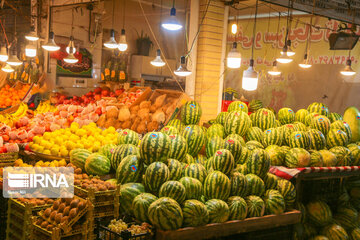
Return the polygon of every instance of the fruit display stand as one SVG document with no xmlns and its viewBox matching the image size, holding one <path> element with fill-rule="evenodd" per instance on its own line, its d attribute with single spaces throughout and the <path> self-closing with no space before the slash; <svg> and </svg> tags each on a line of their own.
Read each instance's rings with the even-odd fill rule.
<svg viewBox="0 0 360 240">
<path fill-rule="evenodd" d="M 6 167 L 13 166 L 16 160 L 17 158 L 18 160 L 18 155 L 20 155 L 16 152 L 11 152 L 13 153 L 4 153 L 0 154 L 0 167 Z"/>
<path fill-rule="evenodd" d="M 300 220 L 301 213 L 297 210 L 293 210 L 279 215 L 268 215 L 261 217 L 248 218 L 244 220 L 238 221 L 229 221 L 224 223 L 220 223 L 208 224 L 204 226 L 194 228 L 194 227 L 183 228 L 176 230 L 172 231 L 168 231 L 156 230 L 156 240 L 175 240 L 180 239 L 184 240 L 217 238 L 222 237 L 249 232 L 257 231 L 261 230 L 274 228 L 282 226 L 297 224 Z"/>
</svg>

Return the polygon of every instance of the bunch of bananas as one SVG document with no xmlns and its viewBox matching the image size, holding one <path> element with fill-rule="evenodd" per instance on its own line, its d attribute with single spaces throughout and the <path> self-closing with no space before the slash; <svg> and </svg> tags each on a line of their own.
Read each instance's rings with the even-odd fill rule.
<svg viewBox="0 0 360 240">
<path fill-rule="evenodd" d="M 40 102 L 40 103 L 34 112 L 34 115 L 40 114 L 48 112 L 55 112 L 57 111 L 57 107 L 56 107 L 52 105 L 51 106 L 50 100 L 46 100 L 48 101 L 44 101 Z"/>
<path fill-rule="evenodd" d="M 13 127 L 15 122 L 16 122 L 21 118 L 25 116 L 28 110 L 28 105 L 22 102 L 19 105 L 18 109 L 13 113 L 9 114 L 8 113 L 2 114 L 0 114 L 0 122 L 5 124 L 11 127 Z"/>
</svg>

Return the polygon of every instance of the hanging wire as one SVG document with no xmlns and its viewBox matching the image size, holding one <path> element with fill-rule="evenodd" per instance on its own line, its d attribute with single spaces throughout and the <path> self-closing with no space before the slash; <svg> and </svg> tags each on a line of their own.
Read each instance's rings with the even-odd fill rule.
<svg viewBox="0 0 360 240">
<path fill-rule="evenodd" d="M 126 28 L 125 27 L 125 14 L 126 0 L 123 0 L 123 25 L 122 29 Z"/>
<path fill-rule="evenodd" d="M 266 34 L 269 34 L 270 28 L 270 23 L 271 13 L 269 9 L 269 12 L 268 21 Z M 266 47 L 263 59 L 263 62 L 265 62 L 267 55 L 269 47 L 269 45 L 266 46 L 268 47 Z"/>
<path fill-rule="evenodd" d="M 10 45 L 8 40 L 6 32 L 4 27 L 3 24 L 2 20 L 0 18 L 0 22 L 4 35 L 5 38 L 8 46 Z"/>
<path fill-rule="evenodd" d="M 72 8 L 72 15 L 71 30 L 71 36 L 73 36 L 74 24 L 74 8 Z"/>
<path fill-rule="evenodd" d="M 253 39 L 252 46 L 252 50 L 251 54 L 252 56 L 251 58 L 253 59 L 254 52 L 255 38 L 256 25 L 257 21 L 258 4 L 258 0 L 256 0 L 255 16 L 254 22 L 253 33 Z"/>
<path fill-rule="evenodd" d="M 112 29 L 114 29 L 114 21 L 115 17 L 114 13 L 115 9 L 115 0 L 113 0 L 112 3 Z"/>
<path fill-rule="evenodd" d="M 279 11 L 278 22 L 277 29 L 276 38 L 275 45 L 276 43 L 274 50 L 274 59 L 277 54 L 278 42 L 279 35 L 278 37 L 279 34 L 279 31 L 280 27 L 281 15 Z"/>
</svg>

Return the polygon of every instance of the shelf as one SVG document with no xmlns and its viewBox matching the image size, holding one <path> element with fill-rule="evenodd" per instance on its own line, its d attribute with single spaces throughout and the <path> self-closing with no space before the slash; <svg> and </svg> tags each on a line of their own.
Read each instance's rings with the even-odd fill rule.
<svg viewBox="0 0 360 240">
<path fill-rule="evenodd" d="M 244 220 L 238 221 L 230 221 L 223 223 L 208 224 L 204 226 L 198 227 L 194 227 L 182 228 L 177 230 L 171 231 L 165 231 L 157 230 L 156 235 L 156 240 L 175 240 L 182 239 L 180 240 L 207 239 L 212 238 L 223 237 L 243 233 L 266 229 L 276 228 L 277 227 L 295 224 L 299 222 L 301 214 L 300 211 L 294 210 L 280 215 L 267 215 L 262 217 L 250 218 Z"/>
</svg>

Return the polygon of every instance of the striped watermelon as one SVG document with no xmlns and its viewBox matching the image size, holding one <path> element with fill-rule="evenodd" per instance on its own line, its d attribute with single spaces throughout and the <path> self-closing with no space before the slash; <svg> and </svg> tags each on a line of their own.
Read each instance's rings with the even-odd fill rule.
<svg viewBox="0 0 360 240">
<path fill-rule="evenodd" d="M 300 122 L 301 122 L 306 125 L 306 118 L 309 113 L 306 109 L 300 109 L 296 112 L 295 117 L 295 121 Z"/>
<path fill-rule="evenodd" d="M 165 164 L 161 162 L 154 162 L 148 166 L 145 172 L 144 180 L 144 184 L 147 189 L 151 192 L 153 193 L 157 193 L 163 183 L 169 180 L 170 176 L 170 172 L 166 164 Z"/>
<path fill-rule="evenodd" d="M 270 158 L 270 165 L 273 166 L 280 166 L 284 165 L 285 155 L 283 151 L 282 152 L 282 148 L 276 145 L 269 145 L 265 150 L 268 154 Z"/>
<path fill-rule="evenodd" d="M 251 157 L 246 163 L 248 173 L 251 173 L 257 175 L 261 178 L 265 177 L 270 168 L 270 157 L 268 153 L 265 150 L 261 149 L 256 149 L 251 153 Z"/>
<path fill-rule="evenodd" d="M 216 199 L 227 200 L 230 194 L 231 188 L 231 182 L 228 176 L 219 171 L 213 171 L 207 176 L 204 182 L 204 195 L 206 199 Z"/>
<path fill-rule="evenodd" d="M 318 115 L 320 116 L 315 116 L 311 121 L 310 126 L 312 129 L 316 129 L 320 131 L 326 136 L 330 129 L 330 120 L 326 117 L 322 115 Z"/>
<path fill-rule="evenodd" d="M 331 122 L 332 123 L 339 120 L 343 120 L 343 117 L 339 114 L 335 112 L 331 112 L 329 115 L 329 119 Z"/>
<path fill-rule="evenodd" d="M 237 196 L 232 196 L 231 198 L 230 196 L 227 202 L 229 209 L 230 213 L 229 218 L 229 220 L 242 220 L 246 218 L 247 214 L 247 204 L 245 200 L 241 197 Z"/>
<path fill-rule="evenodd" d="M 251 112 L 255 112 L 260 109 L 263 108 L 263 104 L 262 101 L 258 100 L 252 100 L 251 102 L 250 100 L 249 107 L 249 111 Z"/>
<path fill-rule="evenodd" d="M 235 163 L 239 162 L 239 160 L 241 157 L 243 147 L 242 147 L 240 142 L 237 140 L 233 138 L 228 138 L 230 139 L 225 140 L 223 148 L 229 150 L 234 158 Z"/>
<path fill-rule="evenodd" d="M 307 131 L 308 129 L 308 127 L 304 124 L 300 122 L 294 122 L 293 124 L 295 129 L 298 131 Z"/>
<path fill-rule="evenodd" d="M 340 120 L 336 121 L 332 123 L 331 122 L 330 129 L 338 129 L 344 131 L 350 140 L 352 138 L 352 134 L 351 129 L 348 123 L 344 121 Z"/>
<path fill-rule="evenodd" d="M 274 113 L 275 114 L 277 113 L 275 111 L 272 107 L 268 106 L 265 108 L 267 109 Z"/>
<path fill-rule="evenodd" d="M 149 207 L 148 212 L 148 216 L 152 224 L 157 228 L 163 230 L 175 230 L 181 227 L 183 222 L 183 215 L 182 210 L 179 204 L 174 200 L 170 198 L 164 197 L 153 202 Z"/>
<path fill-rule="evenodd" d="M 231 191 L 230 195 L 233 196 L 238 196 L 245 197 L 247 193 L 247 189 L 248 183 L 247 185 L 247 180 L 244 174 L 234 171 L 231 175 Z"/>
<path fill-rule="evenodd" d="M 110 162 L 113 169 L 117 170 L 118 167 L 121 162 L 126 156 L 133 155 L 139 155 L 140 153 L 139 149 L 137 146 L 130 144 L 123 144 L 121 145 L 114 147 L 116 148 L 111 149 L 111 157 Z"/>
<path fill-rule="evenodd" d="M 195 157 L 194 158 L 195 162 L 200 164 L 204 165 L 207 160 L 206 156 L 201 154 L 199 154 Z"/>
<path fill-rule="evenodd" d="M 353 106 L 351 107 L 349 107 L 345 110 L 343 118 L 348 124 L 349 125 L 351 130 L 352 136 L 353 137 L 349 138 L 349 142 L 355 143 L 360 141 L 360 110 Z"/>
<path fill-rule="evenodd" d="M 305 167 L 309 166 L 311 158 L 310 153 L 304 149 L 302 148 L 293 148 L 289 151 L 288 151 L 285 157 L 285 165 L 290 168 L 298 168 Z"/>
<path fill-rule="evenodd" d="M 300 211 L 301 213 L 301 217 L 300 221 L 301 223 L 305 223 L 307 220 L 307 216 L 306 209 L 303 203 L 299 202 L 297 202 L 296 205 L 296 209 Z"/>
<path fill-rule="evenodd" d="M 276 119 L 275 121 L 274 128 L 281 127 L 282 126 L 279 120 Z"/>
<path fill-rule="evenodd" d="M 245 198 L 247 204 L 248 210 L 248 214 L 246 215 L 250 218 L 255 217 L 260 217 L 264 215 L 265 211 L 265 204 L 263 200 L 260 197 L 251 195 Z"/>
<path fill-rule="evenodd" d="M 318 152 L 322 155 L 323 161 L 323 166 L 326 167 L 332 167 L 336 166 L 337 162 L 337 159 L 335 154 L 328 150 L 321 150 Z"/>
<path fill-rule="evenodd" d="M 337 146 L 346 146 L 348 143 L 348 137 L 344 131 L 335 129 L 331 129 L 327 135 L 327 147 L 330 148 Z"/>
<path fill-rule="evenodd" d="M 308 134 L 310 141 L 309 149 L 318 150 L 324 149 L 326 144 L 326 139 L 324 135 L 321 131 L 314 129 L 310 129 L 309 131 L 308 129 Z"/>
<path fill-rule="evenodd" d="M 143 173 L 144 167 L 142 162 L 139 157 L 140 156 L 134 155 L 129 155 L 122 160 L 118 167 L 116 171 L 116 178 L 118 183 L 122 184 L 132 182 L 136 182 L 141 181 L 141 178 Z"/>
<path fill-rule="evenodd" d="M 319 151 L 314 150 L 310 150 L 310 162 L 309 167 L 323 167 L 324 164 L 323 157 L 320 153 Z"/>
<path fill-rule="evenodd" d="M 306 223 L 303 224 L 303 229 L 304 227 L 303 232 L 304 230 L 303 236 L 306 240 L 307 239 L 318 234 L 318 232 L 317 228 L 313 225 L 306 222 Z"/>
<path fill-rule="evenodd" d="M 247 195 L 251 195 L 262 196 L 265 192 L 265 185 L 262 179 L 256 175 L 254 174 L 247 174 L 245 175 L 247 182 Z"/>
<path fill-rule="evenodd" d="M 281 146 L 283 141 L 283 128 L 279 127 L 275 128 L 271 128 L 264 131 L 263 139 L 262 144 L 263 142 L 264 146 L 275 145 Z"/>
<path fill-rule="evenodd" d="M 180 133 L 185 127 L 185 125 L 180 121 L 182 120 L 177 119 L 173 119 L 169 121 L 168 122 L 166 126 L 171 126 L 175 127 L 178 131 Z"/>
<path fill-rule="evenodd" d="M 285 209 L 285 201 L 283 197 L 280 193 L 279 191 L 271 189 L 272 190 L 267 190 L 264 196 L 265 208 L 265 210 L 266 214 L 270 215 L 273 214 L 278 215 L 284 213 Z"/>
<path fill-rule="evenodd" d="M 359 166 L 360 164 L 360 146 L 359 146 L 355 144 L 354 145 L 356 146 L 352 147 L 348 145 L 348 147 L 350 151 L 352 156 L 353 156 L 353 165 L 355 166 Z"/>
<path fill-rule="evenodd" d="M 142 222 L 150 222 L 149 218 L 148 217 L 148 209 L 151 204 L 152 203 L 158 199 L 157 197 L 149 193 L 141 193 L 135 197 L 132 203 L 132 207 L 134 215 L 136 219 Z"/>
<path fill-rule="evenodd" d="M 88 156 L 85 162 L 85 163 L 84 167 L 87 174 L 90 175 L 96 175 L 100 176 L 105 175 L 109 173 L 111 169 L 110 160 L 105 156 L 101 154 L 97 153 L 93 153 Z"/>
<path fill-rule="evenodd" d="M 209 223 L 220 223 L 225 222 L 228 220 L 230 213 L 230 211 L 228 205 L 224 201 L 217 199 L 210 199 L 212 200 L 208 200 L 205 204 L 209 214 Z"/>
<path fill-rule="evenodd" d="M 200 104 L 194 101 L 188 101 L 182 106 L 181 111 L 181 121 L 186 125 L 194 124 L 198 124 L 200 120 L 202 114 L 202 110 Z"/>
<path fill-rule="evenodd" d="M 209 158 L 214 155 L 216 151 L 223 148 L 224 146 L 224 140 L 219 136 L 215 136 L 207 140 L 205 148 L 206 156 L 208 158 Z"/>
<path fill-rule="evenodd" d="M 167 162 L 167 164 L 170 174 L 169 180 L 179 180 L 182 176 L 182 167 L 181 162 L 175 159 L 168 159 Z"/>
<path fill-rule="evenodd" d="M 237 164 L 236 167 L 235 171 L 236 169 L 236 171 L 245 175 L 248 173 L 247 170 L 246 164 Z"/>
<path fill-rule="evenodd" d="M 176 159 L 177 160 L 182 161 L 185 159 L 188 149 L 187 142 L 184 137 L 183 137 L 179 135 L 171 135 L 169 136 L 170 140 L 170 144 L 169 149 L 168 158 Z"/>
<path fill-rule="evenodd" d="M 328 150 L 330 151 L 336 155 L 337 163 L 336 165 L 339 166 L 352 166 L 353 164 L 353 157 L 350 150 L 348 148 L 341 146 L 337 146 L 330 149 Z"/>
<path fill-rule="evenodd" d="M 308 136 L 307 132 L 299 131 L 295 131 L 293 132 L 292 132 L 289 139 L 288 140 L 289 146 L 292 148 L 308 148 L 308 147 L 310 143 L 309 134 Z"/>
<path fill-rule="evenodd" d="M 216 119 L 216 123 L 220 124 L 224 126 L 225 124 L 226 119 L 229 113 L 227 112 L 223 112 L 219 113 Z"/>
<path fill-rule="evenodd" d="M 264 131 L 264 130 L 275 127 L 275 121 L 276 119 L 274 114 L 270 111 L 266 109 L 263 108 L 258 110 L 254 113 L 254 120 L 252 121 L 252 125 L 258 127 Z"/>
<path fill-rule="evenodd" d="M 168 197 L 173 199 L 179 203 L 180 205 L 185 200 L 186 196 L 186 190 L 184 186 L 178 181 L 168 181 L 164 183 L 163 183 L 159 191 L 159 197 Z"/>
<path fill-rule="evenodd" d="M 186 199 L 195 199 L 200 200 L 203 193 L 203 187 L 201 182 L 197 179 L 189 177 L 184 177 L 179 180 L 185 187 L 186 191 Z"/>
<path fill-rule="evenodd" d="M 233 170 L 235 166 L 235 162 L 233 157 L 230 151 L 226 149 L 221 149 L 217 151 L 216 151 L 214 155 L 212 166 L 213 169 L 221 172 L 227 175 L 229 175 Z"/>
<path fill-rule="evenodd" d="M 305 120 L 305 124 L 306 126 L 310 126 L 312 122 L 312 121 L 315 117 L 320 116 L 318 113 L 310 113 L 306 116 Z"/>
<path fill-rule="evenodd" d="M 251 151 L 246 147 L 242 147 L 241 149 L 241 153 L 240 157 L 236 163 L 239 164 L 245 164 L 247 160 L 251 157 Z"/>
<path fill-rule="evenodd" d="M 206 133 L 206 137 L 209 139 L 210 139 L 215 136 L 220 136 L 218 137 L 224 138 L 225 136 L 225 130 L 223 126 L 224 125 L 218 124 L 217 123 L 212 125 L 207 129 Z"/>
<path fill-rule="evenodd" d="M 118 145 L 125 144 L 131 144 L 137 146 L 138 146 L 139 142 L 139 136 L 136 132 L 129 129 L 124 129 L 118 134 L 117 143 Z"/>
<path fill-rule="evenodd" d="M 227 115 L 224 126 L 225 127 L 225 131 L 227 135 L 235 133 L 241 136 L 245 136 L 246 133 L 251 126 L 251 121 L 249 117 L 245 112 L 239 111 L 234 111 L 230 113 Z"/>
<path fill-rule="evenodd" d="M 244 102 L 240 101 L 233 101 L 228 107 L 228 112 L 239 111 L 244 111 L 242 112 L 248 113 L 248 108 L 246 104 Z"/>
<path fill-rule="evenodd" d="M 171 141 L 169 136 L 163 133 L 159 132 L 150 132 L 146 134 L 145 135 L 140 144 L 140 155 L 146 165 L 150 165 L 152 163 L 156 161 L 161 162 L 166 162 L 169 153 Z"/>
<path fill-rule="evenodd" d="M 354 228 L 350 233 L 350 240 L 356 240 L 360 239 L 360 228 L 358 227 Z"/>
<path fill-rule="evenodd" d="M 215 157 L 209 157 L 211 158 L 207 159 L 207 161 L 206 161 L 204 166 L 208 173 L 211 173 L 209 172 L 213 171 L 212 165 L 213 163 L 213 158 Z"/>
<path fill-rule="evenodd" d="M 266 190 L 273 189 L 275 189 L 276 191 L 278 184 L 278 177 L 275 175 L 271 173 L 267 173 L 264 179 L 265 186 Z"/>
<path fill-rule="evenodd" d="M 84 172 L 85 168 L 86 159 L 93 153 L 85 149 L 74 149 L 70 151 L 70 163 L 71 163 L 77 167 L 81 168 Z"/>
<path fill-rule="evenodd" d="M 292 209 L 296 198 L 296 190 L 293 184 L 289 181 L 285 179 L 278 179 L 278 185 L 277 189 L 281 194 L 284 198 L 286 206 L 286 209 Z"/>
<path fill-rule="evenodd" d="M 295 115 L 294 111 L 290 108 L 281 108 L 278 112 L 277 117 L 281 124 L 289 124 L 294 122 L 295 120 Z"/>
<path fill-rule="evenodd" d="M 295 125 L 291 124 L 287 124 L 282 126 L 283 130 L 283 145 L 289 145 L 291 133 L 296 131 Z"/>
<path fill-rule="evenodd" d="M 358 211 L 350 205 L 346 206 L 339 207 L 337 208 L 337 212 L 335 216 L 334 217 L 335 222 L 337 223 L 347 230 L 349 230 L 358 227 L 357 218 L 358 220 Z"/>
<path fill-rule="evenodd" d="M 197 200 L 186 200 L 183 204 L 183 209 L 182 207 L 183 215 L 183 226 L 186 227 L 196 227 L 206 225 L 209 221 L 209 213 L 205 204 Z"/>
<path fill-rule="evenodd" d="M 308 218 L 311 222 L 317 226 L 321 226 L 319 227 L 325 226 L 330 223 L 331 223 L 332 219 L 332 213 L 329 206 L 325 202 L 321 201 L 310 201 L 306 206 Z"/>
<path fill-rule="evenodd" d="M 193 163 L 189 165 L 185 168 L 184 175 L 186 177 L 190 177 L 198 179 L 201 183 L 203 183 L 207 175 L 207 172 L 204 166 L 200 164 L 194 163 Z"/>
<path fill-rule="evenodd" d="M 256 127 L 253 127 L 249 128 L 246 134 L 246 136 L 245 136 L 247 141 L 251 141 L 253 140 L 261 143 L 263 141 L 264 137 L 264 133 L 260 128 Z"/>
<path fill-rule="evenodd" d="M 114 144 L 105 144 L 107 145 L 103 145 L 99 150 L 98 153 L 99 153 L 106 156 L 107 158 L 111 160 L 113 149 L 117 146 Z"/>
<path fill-rule="evenodd" d="M 246 147 L 251 151 L 252 151 L 256 149 L 264 149 L 264 147 L 260 142 L 256 141 L 252 140 L 254 141 L 249 141 L 246 143 Z"/>
<path fill-rule="evenodd" d="M 350 238 L 344 228 L 339 225 L 335 224 L 330 224 L 322 229 L 320 233 L 325 236 L 330 240 L 347 240 Z"/>
<path fill-rule="evenodd" d="M 188 153 L 192 156 L 196 156 L 200 151 L 204 145 L 205 143 L 205 134 L 201 128 L 200 126 L 194 125 L 188 125 L 190 126 L 186 126 L 184 130 L 181 133 L 181 134 L 185 139 L 187 141 L 188 149 Z"/>
<path fill-rule="evenodd" d="M 120 206 L 120 212 L 123 213 L 133 214 L 133 212 L 132 203 L 136 196 L 145 192 L 144 186 L 142 184 L 138 183 L 127 183 L 120 186 L 120 196 L 119 200 Z"/>
<path fill-rule="evenodd" d="M 187 154 L 186 155 L 186 156 L 183 162 L 183 164 L 184 162 L 186 167 L 186 164 L 196 163 L 195 160 L 191 155 Z"/>
<path fill-rule="evenodd" d="M 173 126 L 166 126 L 164 127 L 159 131 L 169 136 L 171 135 L 175 135 L 179 134 L 179 132 L 177 128 Z"/>
<path fill-rule="evenodd" d="M 327 106 L 325 104 L 317 102 L 313 102 L 315 103 L 311 103 L 308 107 L 307 110 L 311 113 L 317 113 L 321 115 L 327 116 L 329 115 L 329 111 Z"/>
<path fill-rule="evenodd" d="M 225 141 L 229 139 L 234 139 L 239 141 L 241 145 L 241 146 L 245 146 L 245 141 L 243 137 L 237 134 L 234 133 L 229 135 L 224 139 Z"/>
</svg>

